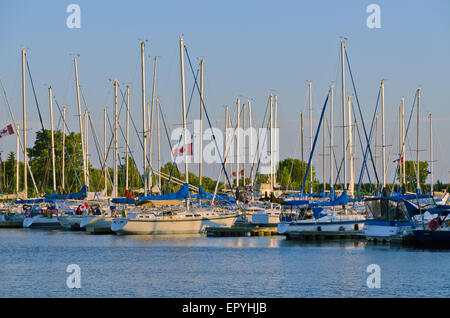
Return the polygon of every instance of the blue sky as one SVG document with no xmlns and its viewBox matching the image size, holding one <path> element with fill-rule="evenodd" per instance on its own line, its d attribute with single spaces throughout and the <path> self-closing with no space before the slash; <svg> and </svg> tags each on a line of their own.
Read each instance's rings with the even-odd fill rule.
<svg viewBox="0 0 450 318">
<path fill-rule="evenodd" d="M 428 160 L 428 123 L 424 121 L 429 111 L 434 115 L 434 133 L 435 179 L 448 180 L 450 150 L 446 149 L 446 138 L 449 134 L 450 48 L 450 1 L 163 1 L 75 1 L 3 1 L 0 5 L 0 76 L 4 81 L 17 118 L 21 118 L 20 48 L 26 48 L 44 119 L 48 123 L 48 84 L 52 86 L 60 104 L 67 105 L 71 117 L 76 114 L 76 98 L 71 53 L 79 54 L 79 76 L 89 108 L 101 128 L 103 107 L 112 108 L 112 79 L 116 78 L 122 83 L 131 85 L 133 115 L 140 123 L 140 39 L 148 39 L 147 54 L 160 56 L 158 79 L 158 93 L 172 128 L 181 123 L 178 37 L 182 34 L 195 64 L 201 56 L 205 59 L 205 98 L 209 113 L 218 127 L 223 125 L 224 104 L 234 107 L 237 96 L 253 98 L 255 119 L 262 120 L 268 93 L 278 93 L 280 130 L 280 158 L 298 156 L 299 112 L 304 110 L 308 79 L 313 83 L 313 116 L 316 124 L 329 85 L 337 79 L 339 43 L 342 36 L 348 37 L 347 48 L 365 118 L 371 118 L 381 78 L 386 80 L 386 140 L 389 145 L 388 180 L 392 180 L 393 163 L 398 137 L 396 119 L 400 97 L 405 97 L 408 117 L 416 87 L 422 86 L 422 116 L 421 159 Z M 29 81 L 27 92 L 30 144 L 39 125 Z M 81 29 L 68 29 L 66 8 L 71 2 L 81 6 Z M 366 7 L 373 2 L 381 7 L 381 29 L 368 29 Z M 1 139 L 0 151 L 7 152 L 15 149 L 15 138 Z M 147 96 L 151 96 L 151 75 L 153 64 L 147 64 Z M 410 133 L 411 149 L 415 149 L 415 124 Z M 11 121 L 8 115 L 0 116 L 0 125 L 4 126 Z M 316 156 L 315 163 L 321 177 L 321 160 Z M 3 98 L 0 104 L 1 113 L 6 114 L 7 110 Z M 207 173 L 214 177 L 214 167 L 209 167 Z M 75 116 L 70 127 L 77 131 Z M 192 80 L 188 79 L 187 92 L 192 86 Z M 163 158 L 167 161 L 169 156 L 166 148 Z M 190 120 L 198 115 L 197 106 Z M 336 122 L 340 114 L 336 111 Z"/>
</svg>

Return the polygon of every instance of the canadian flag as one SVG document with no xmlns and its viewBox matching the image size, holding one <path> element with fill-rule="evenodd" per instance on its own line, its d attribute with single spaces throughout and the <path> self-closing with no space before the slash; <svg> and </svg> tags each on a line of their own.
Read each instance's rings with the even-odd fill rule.
<svg viewBox="0 0 450 318">
<path fill-rule="evenodd" d="M 0 138 L 7 136 L 12 135 L 14 134 L 14 130 L 11 123 L 7 127 L 1 130 L 0 131 Z"/>
<path fill-rule="evenodd" d="M 244 170 L 243 169 L 239 171 L 239 175 L 242 176 L 244 176 Z M 235 176 L 236 176 L 236 172 L 232 172 L 232 175 Z"/>
<path fill-rule="evenodd" d="M 175 149 L 173 151 L 173 156 L 176 157 L 180 155 L 180 156 L 185 154 L 186 151 L 188 156 L 189 156 L 193 154 L 192 149 L 192 143 L 189 143 L 187 146 L 187 147 L 184 145 L 180 147 L 182 148 L 175 147 Z"/>
<path fill-rule="evenodd" d="M 395 163 L 396 163 L 400 161 L 402 164 L 404 160 L 403 155 L 402 157 L 393 161 Z"/>
</svg>

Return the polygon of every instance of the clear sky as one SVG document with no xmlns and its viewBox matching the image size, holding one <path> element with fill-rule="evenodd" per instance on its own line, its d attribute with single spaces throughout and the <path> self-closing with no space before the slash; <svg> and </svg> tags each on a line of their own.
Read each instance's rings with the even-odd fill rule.
<svg viewBox="0 0 450 318">
<path fill-rule="evenodd" d="M 201 58 L 205 59 L 205 96 L 206 105 L 215 125 L 223 127 L 224 105 L 234 107 L 237 97 L 253 99 L 254 120 L 262 120 L 268 95 L 271 91 L 278 94 L 280 131 L 280 158 L 299 156 L 299 113 L 306 110 L 307 79 L 313 82 L 313 118 L 316 125 L 330 83 L 337 81 L 339 44 L 342 36 L 348 37 L 347 47 L 364 116 L 368 121 L 372 116 L 380 81 L 385 78 L 386 131 L 388 179 L 391 183 L 397 146 L 397 114 L 401 97 L 405 96 L 408 119 L 416 87 L 422 86 L 421 160 L 428 160 L 429 140 L 427 116 L 431 111 L 434 119 L 434 138 L 435 178 L 448 181 L 450 168 L 447 141 L 450 131 L 449 99 L 450 85 L 450 1 L 233 1 L 19 1 L 0 2 L 0 76 L 4 82 L 17 119 L 21 118 L 21 47 L 26 49 L 46 128 L 49 128 L 48 86 L 52 85 L 59 103 L 68 107 L 72 130 L 77 131 L 76 101 L 72 55 L 78 54 L 80 82 L 93 117 L 97 122 L 99 138 L 103 138 L 102 112 L 104 107 L 112 108 L 112 79 L 117 78 L 120 83 L 132 85 L 132 115 L 140 127 L 140 39 L 148 40 L 147 53 L 151 57 L 160 56 L 157 91 L 172 129 L 181 123 L 179 60 L 178 38 L 182 35 L 195 63 Z M 28 117 L 30 129 L 29 145 L 40 126 L 29 82 L 27 82 Z M 68 29 L 66 7 L 73 2 L 81 7 L 81 29 Z M 381 29 L 368 29 L 366 7 L 373 2 L 381 7 Z M 0 149 L 4 160 L 7 152 L 15 150 L 15 137 L 0 139 Z M 2 96 L 0 104 L 0 128 L 11 122 Z M 147 63 L 147 96 L 151 96 L 151 76 L 153 64 Z M 410 131 L 408 149 L 415 149 L 415 120 Z M 321 160 L 318 155 L 314 160 L 321 180 Z M 169 161 L 169 151 L 163 147 L 163 162 Z M 198 117 L 198 105 L 191 114 L 189 122 Z M 206 174 L 216 177 L 215 167 L 208 167 Z M 341 119 L 337 101 L 335 122 Z M 192 89 L 192 80 L 188 78 L 187 93 Z M 131 147 L 138 152 L 137 142 L 133 142 Z M 408 151 L 407 160 L 416 156 Z M 361 159 L 357 154 L 357 172 Z M 96 164 L 94 153 L 90 158 Z M 191 72 L 186 68 L 186 78 Z M 352 92 L 347 81 L 348 92 Z M 141 156 L 136 158 L 139 165 Z"/>
</svg>

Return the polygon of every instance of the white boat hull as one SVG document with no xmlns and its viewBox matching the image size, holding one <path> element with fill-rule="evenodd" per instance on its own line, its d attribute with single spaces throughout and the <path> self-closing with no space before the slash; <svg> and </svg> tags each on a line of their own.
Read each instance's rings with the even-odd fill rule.
<svg viewBox="0 0 450 318">
<path fill-rule="evenodd" d="M 31 228 L 50 229 L 61 229 L 61 225 L 56 217 L 49 218 L 41 215 L 36 215 L 36 216 L 24 218 L 23 223 L 23 228 Z"/>
<path fill-rule="evenodd" d="M 61 226 L 68 230 L 83 230 L 85 229 L 80 227 L 81 222 L 84 216 L 80 215 L 64 215 L 58 217 L 58 220 Z"/>
<path fill-rule="evenodd" d="M 85 228 L 87 233 L 98 234 L 108 234 L 113 233 L 111 230 L 111 225 L 114 218 L 112 217 L 99 215 L 97 216 L 84 216 L 81 221 L 80 226 L 81 228 Z"/>
<path fill-rule="evenodd" d="M 231 227 L 237 219 L 237 215 L 233 215 L 229 216 L 220 216 L 207 218 L 207 217 L 165 220 L 153 219 L 155 220 L 135 219 L 119 218 L 113 220 L 111 227 L 113 231 L 119 234 L 130 234 L 153 235 L 176 234 L 193 234 L 204 233 L 208 227 L 217 228 L 222 228 Z"/>
<path fill-rule="evenodd" d="M 0 228 L 21 228 L 23 227 L 23 223 L 24 217 L 23 215 L 0 215 Z"/>
<path fill-rule="evenodd" d="M 278 233 L 293 237 L 301 236 L 306 234 L 310 234 L 323 232 L 330 233 L 336 233 L 343 234 L 341 233 L 355 234 L 360 233 L 363 229 L 365 224 L 365 220 L 363 217 L 353 216 L 345 216 L 341 217 L 335 217 L 329 220 L 302 220 L 290 222 L 281 222 L 278 226 Z"/>
</svg>

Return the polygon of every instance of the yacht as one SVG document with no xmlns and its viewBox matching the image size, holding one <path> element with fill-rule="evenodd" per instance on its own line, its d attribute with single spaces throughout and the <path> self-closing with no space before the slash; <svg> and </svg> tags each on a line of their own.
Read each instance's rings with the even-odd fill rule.
<svg viewBox="0 0 450 318">
<path fill-rule="evenodd" d="M 130 213 L 129 217 L 112 219 L 111 230 L 118 234 L 138 234 L 149 235 L 172 234 L 193 234 L 204 233 L 208 227 L 219 228 L 227 228 L 232 226 L 238 217 L 238 213 L 228 213 L 221 209 L 214 208 L 208 209 L 189 210 L 185 208 L 182 207 L 178 208 L 168 208 L 160 210 L 143 211 L 138 213 Z"/>
</svg>

